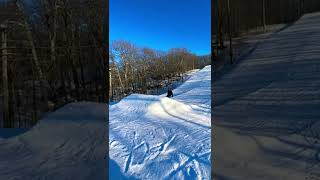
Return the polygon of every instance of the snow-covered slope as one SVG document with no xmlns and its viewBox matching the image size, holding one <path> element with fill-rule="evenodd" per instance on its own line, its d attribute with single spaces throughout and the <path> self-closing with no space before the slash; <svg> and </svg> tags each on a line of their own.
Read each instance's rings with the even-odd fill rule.
<svg viewBox="0 0 320 180">
<path fill-rule="evenodd" d="M 258 44 L 253 51 L 220 78 L 214 82 L 215 95 L 214 100 L 215 107 L 214 112 L 214 130 L 216 137 L 214 144 L 215 149 L 214 158 L 214 171 L 217 179 L 237 179 L 241 180 L 254 179 L 268 180 L 285 179 L 320 179 L 320 57 L 320 13 L 306 14 L 291 26 L 270 36 Z"/>
<path fill-rule="evenodd" d="M 37 125 L 25 133 L 6 139 L 7 138 L 0 139 L 0 180 L 27 180 L 31 179 L 52 180 L 68 180 L 72 179 L 83 180 L 91 179 L 95 180 L 106 179 L 105 160 L 105 153 L 107 150 L 107 145 L 105 139 L 107 134 L 106 121 L 107 109 L 106 104 L 102 104 L 85 102 L 78 102 L 69 104 L 43 118 Z M 18 132 L 14 128 L 13 132 Z"/>
<path fill-rule="evenodd" d="M 169 99 L 164 95 L 158 96 L 135 94 L 129 96 L 125 98 L 118 103 L 109 107 L 109 165 L 109 178 L 115 180 L 120 178 L 145 179 L 210 179 L 211 171 L 211 66 L 206 66 L 205 68 L 195 73 L 183 84 L 173 91 L 174 97 Z"/>
</svg>

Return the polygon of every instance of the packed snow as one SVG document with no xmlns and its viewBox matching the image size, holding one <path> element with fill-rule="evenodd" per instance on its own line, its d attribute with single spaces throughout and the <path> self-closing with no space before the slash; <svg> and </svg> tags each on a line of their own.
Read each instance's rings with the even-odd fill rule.
<svg viewBox="0 0 320 180">
<path fill-rule="evenodd" d="M 106 120 L 107 110 L 106 104 L 83 102 L 79 102 L 69 104 L 41 119 L 39 123 L 29 130 L 23 129 L 0 129 L 0 180 L 27 180 L 31 179 L 48 180 L 66 180 L 75 179 L 79 180 L 96 179 L 106 179 L 105 160 L 105 153 L 107 150 L 107 144 L 105 140 L 107 136 Z"/>
<path fill-rule="evenodd" d="M 168 98 L 163 95 L 157 96 L 151 95 L 133 94 L 123 99 L 115 105 L 109 105 L 109 179 L 113 180 L 126 179 L 211 179 L 211 73 L 211 66 L 207 66 L 201 70 L 194 72 L 190 78 L 176 89 L 173 90 L 174 98 Z"/>
<path fill-rule="evenodd" d="M 215 91 L 214 98 L 214 130 L 216 138 L 214 142 L 215 151 L 214 156 L 214 169 L 215 179 L 237 179 L 241 180 L 254 179 L 268 180 L 285 179 L 320 179 L 320 68 L 320 13 L 306 14 L 292 25 L 268 36 L 256 45 L 252 51 L 217 78 L 213 82 Z"/>
</svg>

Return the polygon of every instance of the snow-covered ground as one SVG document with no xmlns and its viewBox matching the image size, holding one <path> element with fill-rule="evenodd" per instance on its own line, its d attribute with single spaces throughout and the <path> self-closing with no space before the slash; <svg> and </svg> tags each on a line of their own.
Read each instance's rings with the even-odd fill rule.
<svg viewBox="0 0 320 180">
<path fill-rule="evenodd" d="M 262 179 L 268 180 L 285 179 L 320 179 L 320 47 L 320 12 L 306 15 L 290 26 L 269 36 L 258 44 L 253 51 L 214 81 L 214 131 L 216 138 L 214 142 L 215 151 L 213 156 L 215 179 Z"/>
<path fill-rule="evenodd" d="M 193 74 L 188 80 L 176 89 L 173 90 L 174 98 L 168 98 L 163 95 L 158 96 L 137 94 L 133 94 L 121 100 L 119 103 L 109 106 L 109 179 L 113 180 L 126 179 L 211 179 L 211 73 L 211 66 L 206 66 L 205 68 Z"/>
<path fill-rule="evenodd" d="M 107 133 L 106 122 L 107 108 L 106 104 L 83 102 L 78 102 L 69 104 L 43 118 L 35 127 L 27 131 L 24 129 L 0 129 L 0 179 L 3 180 L 68 180 L 73 179 L 82 180 L 86 180 L 90 179 L 95 180 L 106 179 L 105 160 L 105 153 L 107 150 L 107 145 L 106 141 Z"/>
</svg>

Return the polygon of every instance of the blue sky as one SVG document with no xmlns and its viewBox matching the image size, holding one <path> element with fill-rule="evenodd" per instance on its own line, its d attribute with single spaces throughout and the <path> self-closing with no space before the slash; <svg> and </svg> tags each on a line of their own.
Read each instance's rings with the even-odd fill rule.
<svg viewBox="0 0 320 180">
<path fill-rule="evenodd" d="M 211 37 L 211 9 L 210 0 L 109 0 L 109 10 L 110 8 L 109 22 L 110 34 L 109 32 L 110 42 L 117 40 L 126 40 L 131 42 L 140 47 L 147 47 L 159 50 L 166 51 L 171 48 L 180 47 L 185 48 L 198 55 L 210 54 L 211 49 L 210 45 Z"/>
</svg>

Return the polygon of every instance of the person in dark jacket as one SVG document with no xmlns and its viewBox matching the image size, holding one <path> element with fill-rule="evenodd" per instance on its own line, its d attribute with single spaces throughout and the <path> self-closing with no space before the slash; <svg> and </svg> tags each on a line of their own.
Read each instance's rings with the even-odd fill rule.
<svg viewBox="0 0 320 180">
<path fill-rule="evenodd" d="M 170 86 L 169 85 L 167 93 L 167 97 L 173 97 L 172 87 Z"/>
</svg>

